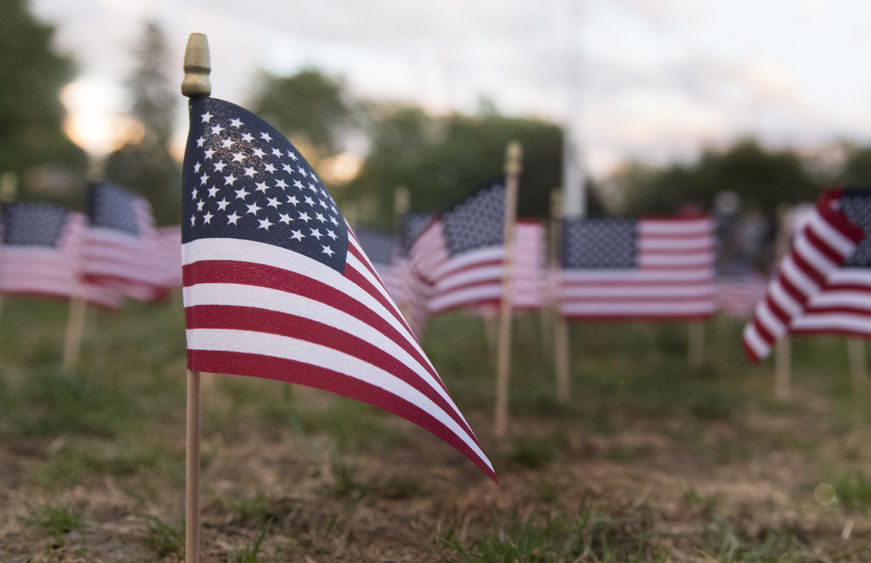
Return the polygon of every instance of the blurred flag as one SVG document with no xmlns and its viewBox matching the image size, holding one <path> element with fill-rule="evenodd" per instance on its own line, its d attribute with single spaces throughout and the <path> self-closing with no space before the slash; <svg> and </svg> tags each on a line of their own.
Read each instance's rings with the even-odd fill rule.
<svg viewBox="0 0 871 563">
<path fill-rule="evenodd" d="M 405 299 L 405 284 L 402 279 L 402 272 L 397 266 L 396 258 L 399 251 L 399 238 L 395 235 L 369 226 L 359 226 L 354 232 L 365 254 L 371 262 L 388 292 L 396 303 L 402 303 Z"/>
<path fill-rule="evenodd" d="M 158 245 L 158 254 L 161 271 L 162 285 L 168 288 L 178 287 L 182 286 L 181 241 L 181 228 L 178 224 L 174 226 L 165 226 L 157 228 Z"/>
<path fill-rule="evenodd" d="M 410 259 L 419 276 L 431 286 L 431 292 L 428 302 L 428 313 L 435 314 L 461 307 L 471 307 L 499 303 L 503 289 L 503 267 L 504 251 L 503 236 L 505 189 L 500 183 L 479 191 L 440 215 L 425 228 L 412 244 L 410 251 Z"/>
<path fill-rule="evenodd" d="M 310 166 L 278 131 L 241 107 L 213 98 L 193 98 L 190 103 L 190 128 L 184 161 L 182 253 L 188 353 L 188 366 L 193 370 L 265 377 L 304 384 L 361 400 L 408 419 L 447 441 L 495 479 L 493 468 L 468 425 L 386 291 L 332 199 Z"/>
<path fill-rule="evenodd" d="M 848 333 L 871 337 L 871 244 L 865 236 L 871 226 L 871 190 L 865 188 L 829 189 L 821 195 L 809 219 L 796 236 L 789 252 L 779 265 L 777 276 L 769 284 L 763 300 L 758 303 L 752 321 L 744 328 L 743 349 L 754 362 L 767 356 L 774 342 L 789 332 L 820 333 Z"/>
<path fill-rule="evenodd" d="M 65 298 L 81 297 L 91 303 L 109 308 L 118 308 L 121 298 L 118 292 L 85 283 L 81 276 L 81 266 L 83 235 L 86 229 L 86 219 L 84 215 L 52 204 L 29 202 L 14 202 L 4 204 L 2 210 L 2 246 L 0 250 L 0 292 L 5 293 L 44 295 Z"/>
<path fill-rule="evenodd" d="M 712 220 L 705 218 L 668 218 L 646 219 L 616 218 L 568 219 L 563 224 L 563 268 L 559 285 L 559 311 L 567 318 L 627 319 L 631 318 L 654 319 L 698 318 L 712 315 L 716 308 L 716 295 L 714 287 L 714 252 Z"/>
<path fill-rule="evenodd" d="M 718 307 L 724 314 L 733 317 L 746 318 L 751 316 L 755 306 L 764 296 L 767 285 L 766 281 L 759 273 L 751 273 L 746 275 L 725 277 L 718 277 L 716 281 L 716 287 Z"/>
<path fill-rule="evenodd" d="M 155 300 L 165 295 L 165 268 L 161 266 L 161 249 L 151 212 L 150 204 L 143 198 L 114 184 L 104 182 L 90 184 L 87 201 L 89 227 L 86 231 L 83 255 L 83 267 L 86 278 L 93 283 L 117 289 L 127 296 L 144 300 Z"/>
</svg>

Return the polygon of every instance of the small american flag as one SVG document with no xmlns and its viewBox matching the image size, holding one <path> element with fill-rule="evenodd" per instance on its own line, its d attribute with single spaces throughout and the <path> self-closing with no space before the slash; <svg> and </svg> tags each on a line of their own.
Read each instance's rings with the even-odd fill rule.
<svg viewBox="0 0 871 563">
<path fill-rule="evenodd" d="M 770 282 L 763 300 L 757 305 L 754 316 L 744 331 L 743 348 L 754 362 L 766 356 L 774 342 L 788 333 L 841 333 L 871 337 L 871 243 L 866 235 L 871 229 L 871 189 L 865 188 L 829 189 L 821 195 L 808 221 L 794 239 L 791 250 L 779 265 L 777 277 Z"/>
<path fill-rule="evenodd" d="M 568 318 L 626 319 L 630 318 L 655 319 L 701 318 L 712 315 L 716 308 L 713 266 L 714 261 L 712 223 L 709 218 L 632 219 L 628 218 L 566 219 L 563 231 L 563 268 L 559 285 L 559 311 Z"/>
<path fill-rule="evenodd" d="M 718 308 L 726 315 L 732 317 L 747 318 L 752 315 L 755 305 L 764 297 L 767 285 L 765 278 L 761 274 L 754 273 L 737 276 L 719 277 L 716 281 Z"/>
<path fill-rule="evenodd" d="M 166 288 L 166 269 L 161 264 L 161 249 L 151 212 L 150 204 L 143 198 L 114 184 L 104 182 L 91 184 L 88 193 L 88 215 L 90 224 L 85 234 L 83 265 L 85 277 L 93 283 L 117 289 L 127 296 L 144 300 L 153 300 L 164 296 Z"/>
<path fill-rule="evenodd" d="M 81 277 L 81 266 L 83 235 L 86 229 L 86 219 L 83 214 L 70 211 L 52 204 L 29 202 L 14 202 L 3 205 L 1 225 L 3 232 L 0 253 L 0 292 L 7 293 L 43 295 L 65 298 L 80 297 L 93 304 L 115 309 L 120 305 L 121 295 L 116 291 L 87 284 Z"/>
<path fill-rule="evenodd" d="M 299 383 L 335 392 L 380 407 L 420 425 L 446 441 L 495 479 L 493 468 L 468 425 L 402 317 L 328 192 L 306 161 L 280 133 L 253 114 L 233 104 L 213 98 L 193 98 L 190 103 L 190 130 L 184 159 L 182 254 L 189 368 L 193 370 L 263 377 Z"/>
<path fill-rule="evenodd" d="M 505 189 L 500 183 L 479 191 L 433 220 L 414 241 L 410 250 L 410 259 L 418 275 L 432 287 L 428 302 L 429 314 L 437 314 L 451 309 L 499 303 L 503 289 L 503 261 L 505 254 L 503 239 Z"/>
</svg>

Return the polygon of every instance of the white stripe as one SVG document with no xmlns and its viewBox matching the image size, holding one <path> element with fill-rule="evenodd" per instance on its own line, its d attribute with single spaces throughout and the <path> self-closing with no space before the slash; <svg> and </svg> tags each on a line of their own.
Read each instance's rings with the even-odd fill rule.
<svg viewBox="0 0 871 563">
<path fill-rule="evenodd" d="M 779 280 L 775 279 L 769 284 L 768 293 L 778 306 L 791 318 L 795 316 L 801 312 L 802 307 L 783 287 Z"/>
<path fill-rule="evenodd" d="M 802 235 L 795 240 L 793 251 L 800 256 L 806 261 L 810 263 L 816 271 L 824 275 L 830 271 L 839 267 L 827 257 L 823 254 L 814 246 L 810 242 L 806 236 Z"/>
<path fill-rule="evenodd" d="M 813 308 L 830 307 L 849 307 L 867 310 L 871 313 L 871 296 L 869 293 L 849 290 L 835 290 L 827 289 L 816 295 L 809 301 L 807 313 L 810 313 Z"/>
<path fill-rule="evenodd" d="M 460 290 L 453 291 L 444 295 L 429 300 L 427 306 L 430 313 L 436 313 L 447 309 L 453 306 L 485 300 L 500 299 L 502 294 L 502 286 L 501 282 L 496 282 L 491 284 L 480 286 L 476 286 Z"/>
<path fill-rule="evenodd" d="M 775 338 L 782 338 L 786 332 L 786 328 L 779 318 L 771 311 L 769 306 L 764 300 L 757 305 L 755 317 Z"/>
<path fill-rule="evenodd" d="M 228 329 L 191 329 L 186 331 L 189 350 L 221 351 L 256 354 L 302 362 L 334 371 L 375 386 L 416 406 L 441 423 L 460 439 L 492 470 L 489 460 L 474 441 L 456 421 L 419 391 L 398 378 L 367 362 L 338 350 L 297 339 L 270 334 Z"/>
<path fill-rule="evenodd" d="M 638 222 L 638 230 L 640 235 L 644 236 L 655 235 L 682 234 L 688 236 L 695 234 L 710 234 L 712 227 L 712 221 L 708 218 L 702 218 L 697 220 L 665 220 L 643 219 Z"/>
<path fill-rule="evenodd" d="M 791 253 L 782 261 L 781 268 L 785 278 L 803 294 L 808 297 L 816 293 L 819 289 L 819 285 L 806 275 L 794 262 Z"/>
<path fill-rule="evenodd" d="M 678 285 L 670 287 L 654 286 L 630 287 L 622 287 L 604 286 L 594 287 L 584 286 L 566 287 L 563 294 L 567 299 L 588 298 L 623 297 L 627 298 L 640 297 L 649 297 L 690 296 L 713 298 L 717 293 L 713 285 L 692 286 Z"/>
<path fill-rule="evenodd" d="M 693 265 L 710 267 L 713 262 L 713 254 L 668 255 L 642 253 L 638 255 L 638 262 L 640 267 L 661 266 L 688 266 Z"/>
<path fill-rule="evenodd" d="M 627 283 L 693 281 L 707 281 L 713 284 L 713 274 L 710 268 L 702 268 L 676 272 L 663 270 L 657 271 L 647 270 L 643 271 L 624 269 L 596 270 L 572 269 L 559 271 L 557 276 L 564 284 L 577 283 Z"/>
<path fill-rule="evenodd" d="M 499 261 L 503 260 L 504 254 L 504 247 L 500 245 L 495 247 L 491 246 L 472 250 L 456 256 L 452 257 L 446 262 L 438 267 L 433 273 L 433 278 L 437 280 L 442 278 L 455 270 L 467 267 L 471 267 L 480 262 Z"/>
<path fill-rule="evenodd" d="M 853 253 L 857 245 L 842 234 L 829 223 L 822 218 L 815 208 L 809 220 L 810 227 L 831 247 L 842 256 L 846 257 Z"/>
<path fill-rule="evenodd" d="M 871 319 L 867 316 L 863 315 L 840 313 L 814 313 L 801 316 L 793 320 L 790 328 L 801 330 L 830 331 L 843 330 L 856 332 L 868 335 L 871 335 Z"/>
</svg>

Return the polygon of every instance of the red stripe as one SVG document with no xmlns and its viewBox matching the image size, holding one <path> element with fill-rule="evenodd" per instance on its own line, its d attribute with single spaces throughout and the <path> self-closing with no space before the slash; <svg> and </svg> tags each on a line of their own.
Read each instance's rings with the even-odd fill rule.
<svg viewBox="0 0 871 563">
<path fill-rule="evenodd" d="M 806 304 L 809 298 L 796 286 L 792 283 L 783 270 L 779 270 L 777 282 L 784 290 L 787 293 L 802 307 Z"/>
<path fill-rule="evenodd" d="M 765 297 L 765 301 L 769 309 L 784 325 L 788 324 L 791 318 L 780 306 L 773 298 L 769 293 Z"/>
<path fill-rule="evenodd" d="M 501 267 L 504 263 L 502 258 L 495 259 L 490 259 L 473 262 L 442 271 L 439 276 L 437 283 L 445 278 L 465 272 L 475 270 L 481 268 L 497 266 Z M 499 277 L 501 280 L 501 275 Z"/>
<path fill-rule="evenodd" d="M 753 324 L 761 338 L 763 340 L 769 345 L 773 344 L 775 340 L 774 336 L 760 321 L 758 316 L 754 316 Z"/>
<path fill-rule="evenodd" d="M 392 413 L 408 420 L 424 428 L 454 447 L 498 483 L 495 473 L 463 441 L 440 422 L 418 407 L 375 386 L 334 371 L 293 360 L 279 359 L 267 356 L 219 351 L 210 351 L 188 350 L 188 364 L 191 369 L 198 371 L 244 375 L 255 373 L 264 373 L 266 378 L 291 382 L 329 391 L 364 402 Z"/>
<path fill-rule="evenodd" d="M 270 266 L 234 261 L 198 261 L 184 266 L 183 273 L 186 287 L 199 283 L 226 283 L 264 287 L 299 295 L 330 305 L 350 315 L 371 326 L 395 342 L 431 373 L 437 381 L 441 381 L 426 359 L 411 344 L 406 337 L 379 315 L 344 293 L 320 281 L 298 273 Z"/>
<path fill-rule="evenodd" d="M 870 302 L 867 308 L 843 305 L 841 306 L 834 305 L 830 306 L 811 306 L 806 309 L 805 316 L 811 316 L 815 314 L 827 314 L 831 313 L 844 314 L 850 314 L 860 316 L 865 316 L 871 318 L 871 304 Z"/>
<path fill-rule="evenodd" d="M 824 288 L 825 292 L 834 291 L 851 291 L 863 293 L 871 293 L 871 279 L 869 279 L 869 284 L 852 282 L 832 283 L 827 284 Z"/>
<path fill-rule="evenodd" d="M 428 385 L 423 382 L 420 377 L 404 364 L 388 353 L 358 337 L 326 324 L 299 316 L 252 307 L 205 305 L 185 308 L 186 324 L 187 329 L 232 329 L 273 334 L 298 339 L 331 348 L 336 348 L 343 352 L 358 358 L 387 372 L 410 385 L 428 398 L 451 417 L 477 443 L 473 432 L 447 401 Z M 336 342 L 341 342 L 340 349 L 335 346 Z"/>
<path fill-rule="evenodd" d="M 825 276 L 810 263 L 800 254 L 794 251 L 792 254 L 793 260 L 797 267 L 801 270 L 818 285 L 821 286 L 825 283 Z"/>
<path fill-rule="evenodd" d="M 831 247 L 812 229 L 808 228 L 805 233 L 807 239 L 810 244 L 822 254 L 828 258 L 832 262 L 837 265 L 841 265 L 844 261 L 845 257 L 841 255 Z"/>
</svg>

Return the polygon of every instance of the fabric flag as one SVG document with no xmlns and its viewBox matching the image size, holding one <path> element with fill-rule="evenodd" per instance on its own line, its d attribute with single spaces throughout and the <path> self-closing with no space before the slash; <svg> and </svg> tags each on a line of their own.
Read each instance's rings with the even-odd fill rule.
<svg viewBox="0 0 871 563">
<path fill-rule="evenodd" d="M 362 249 L 371 262 L 388 292 L 396 303 L 403 303 L 406 298 L 406 285 L 402 279 L 402 272 L 398 269 L 396 260 L 399 249 L 399 241 L 396 235 L 382 231 L 373 227 L 361 226 L 354 231 Z"/>
<path fill-rule="evenodd" d="M 430 316 L 427 307 L 433 288 L 420 275 L 412 263 L 410 253 L 411 248 L 416 239 L 430 225 L 437 215 L 433 213 L 406 212 L 400 221 L 399 244 L 399 251 L 394 259 L 394 270 L 400 286 L 397 290 L 399 296 L 396 300 L 415 335 L 420 339 Z"/>
<path fill-rule="evenodd" d="M 161 270 L 162 285 L 167 288 L 182 287 L 181 240 L 181 228 L 178 224 L 174 226 L 165 226 L 157 228 L 158 250 L 159 261 Z"/>
<path fill-rule="evenodd" d="M 608 319 L 678 319 L 701 318 L 712 315 L 716 308 L 716 295 L 714 287 L 714 248 L 711 218 L 697 218 L 582 218 L 565 220 L 562 246 L 563 268 L 558 285 L 558 300 L 560 313 L 567 318 Z"/>
<path fill-rule="evenodd" d="M 766 281 L 758 272 L 739 276 L 719 277 L 716 281 L 718 308 L 726 315 L 731 317 L 746 318 L 751 316 L 757 303 L 764 297 L 767 285 Z"/>
<path fill-rule="evenodd" d="M 85 234 L 83 265 L 86 278 L 93 283 L 117 289 L 127 296 L 143 300 L 154 300 L 165 296 L 165 270 L 160 263 L 161 250 L 149 203 L 143 198 L 112 183 L 92 183 L 88 190 L 87 206 L 90 225 Z"/>
<path fill-rule="evenodd" d="M 90 303 L 107 308 L 119 308 L 121 300 L 120 294 L 116 291 L 86 283 L 81 277 L 81 265 L 83 238 L 86 227 L 85 215 L 52 204 L 29 202 L 12 202 L 3 205 L 1 224 L 3 232 L 0 250 L 0 293 L 41 295 L 65 298 L 81 297 Z"/>
<path fill-rule="evenodd" d="M 481 446 L 397 309 L 328 192 L 305 160 L 280 133 L 256 116 L 235 105 L 213 98 L 193 98 L 190 102 L 190 129 L 185 153 L 182 210 L 182 255 L 189 369 L 199 371 L 229 373 L 277 379 L 324 389 L 380 407 L 420 425 L 456 448 L 495 480 L 495 473 Z"/>
<path fill-rule="evenodd" d="M 820 333 L 844 333 L 871 336 L 871 307 L 868 300 L 871 295 L 870 244 L 864 237 L 871 225 L 871 190 L 864 188 L 828 189 L 820 197 L 808 221 L 796 236 L 789 252 L 780 263 L 777 275 L 769 284 L 764 298 L 756 307 L 753 319 L 745 328 L 742 345 L 751 360 L 756 361 L 768 355 L 774 342 L 789 332 Z"/>
<path fill-rule="evenodd" d="M 417 238 L 410 249 L 410 259 L 418 275 L 432 287 L 428 303 L 428 312 L 433 315 L 460 307 L 471 307 L 499 303 L 503 288 L 503 267 L 504 251 L 503 236 L 505 189 L 500 183 L 477 192 L 441 215 L 430 223 Z"/>
</svg>

